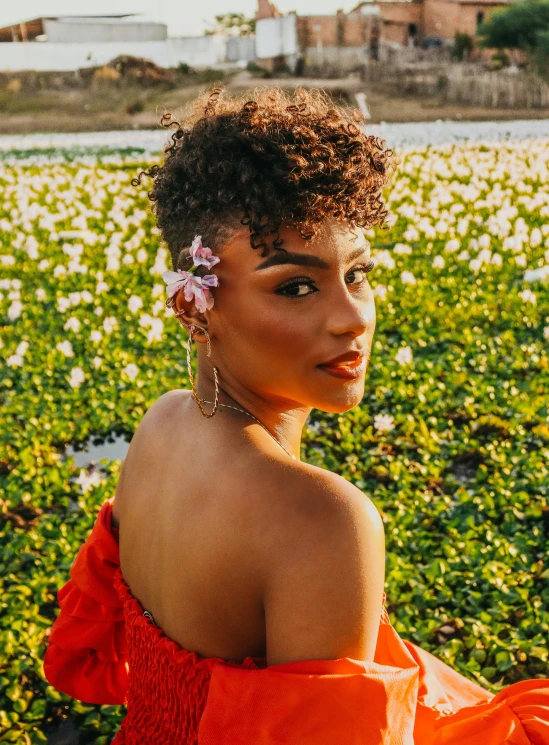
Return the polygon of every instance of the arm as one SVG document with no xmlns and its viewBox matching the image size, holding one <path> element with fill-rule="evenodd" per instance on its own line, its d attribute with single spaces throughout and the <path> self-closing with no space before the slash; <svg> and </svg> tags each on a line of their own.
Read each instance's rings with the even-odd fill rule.
<svg viewBox="0 0 549 745">
<path fill-rule="evenodd" d="M 335 659 L 346 657 L 373 662 L 380 622 L 385 568 L 385 544 L 383 522 L 375 505 L 358 489 L 348 481 L 330 472 L 304 474 L 297 488 L 289 492 L 281 523 L 272 525 L 264 593 L 267 663 L 271 665 L 304 660 Z"/>
</svg>

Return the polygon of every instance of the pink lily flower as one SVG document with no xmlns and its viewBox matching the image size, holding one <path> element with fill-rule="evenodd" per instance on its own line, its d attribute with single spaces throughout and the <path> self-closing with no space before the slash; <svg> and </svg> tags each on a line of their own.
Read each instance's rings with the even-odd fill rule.
<svg viewBox="0 0 549 745">
<path fill-rule="evenodd" d="M 162 277 L 166 283 L 168 295 L 172 298 L 182 286 L 184 289 L 184 297 L 189 302 L 194 298 L 197 309 L 202 313 L 213 306 L 214 299 L 209 290 L 209 287 L 217 287 L 219 283 L 217 275 L 207 275 L 200 277 L 184 270 L 179 270 L 175 272 L 169 270 L 162 273 Z"/>
<path fill-rule="evenodd" d="M 213 255 L 211 249 L 203 246 L 200 235 L 196 235 L 190 247 L 190 254 L 193 258 L 194 265 L 204 265 L 209 269 L 221 260 L 219 257 Z"/>
</svg>

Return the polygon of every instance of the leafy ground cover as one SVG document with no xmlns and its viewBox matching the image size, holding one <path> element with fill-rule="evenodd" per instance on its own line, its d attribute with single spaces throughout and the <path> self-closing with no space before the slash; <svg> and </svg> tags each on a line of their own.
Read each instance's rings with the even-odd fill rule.
<svg viewBox="0 0 549 745">
<path fill-rule="evenodd" d="M 370 495 L 382 513 L 386 529 L 388 610 L 396 630 L 494 693 L 515 680 L 549 676 L 549 292 L 549 138 L 487 144 L 470 142 L 406 150 L 389 198 L 396 221 L 389 232 L 369 231 L 377 266 L 369 277 L 376 296 L 377 328 L 363 402 L 342 416 L 313 411 L 303 438 L 302 459 L 341 473 Z M 101 504 L 112 495 L 119 473 L 120 461 L 102 460 L 99 468 L 77 468 L 64 449 L 115 436 L 130 438 L 149 405 L 168 389 L 187 387 L 184 334 L 164 305 L 165 287 L 160 274 L 171 265 L 149 209 L 146 187 L 131 187 L 130 179 L 155 158 L 121 153 L 115 157 L 68 155 L 54 159 L 29 152 L 24 160 L 0 163 L 0 722 L 0 742 L 44 743 L 67 717 L 74 722 L 83 742 L 109 743 L 124 715 L 124 706 L 89 706 L 56 691 L 44 680 L 42 664 L 48 633 L 57 612 L 56 591 L 65 583 L 76 551 L 88 535 Z"/>
</svg>

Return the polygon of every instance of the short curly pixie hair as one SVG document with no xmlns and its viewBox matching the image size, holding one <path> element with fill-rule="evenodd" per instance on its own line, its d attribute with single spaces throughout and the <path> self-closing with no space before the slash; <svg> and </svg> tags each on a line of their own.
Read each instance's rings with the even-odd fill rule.
<svg viewBox="0 0 549 745">
<path fill-rule="evenodd" d="M 155 183 L 148 193 L 160 232 L 170 252 L 174 270 L 185 268 L 189 255 L 189 247 L 196 233 L 216 253 L 231 235 L 231 231 L 245 225 L 249 226 L 251 248 L 262 248 L 261 257 L 269 252 L 265 237 L 274 235 L 273 248 L 281 249 L 282 240 L 277 233 L 283 224 L 297 229 L 304 240 L 313 237 L 326 216 L 348 220 L 352 227 L 385 226 L 388 214 L 381 193 L 396 162 L 393 152 L 381 138 L 366 135 L 357 125 L 365 120 L 358 109 L 336 104 L 322 89 L 296 88 L 293 97 L 276 86 L 259 86 L 251 93 L 228 97 L 223 87 L 216 87 L 199 95 L 192 103 L 182 124 L 173 120 L 169 112 L 162 117 L 161 125 L 176 128 L 165 148 L 164 162 L 140 173 L 131 183 L 139 186 L 143 174 L 152 177 Z"/>
</svg>

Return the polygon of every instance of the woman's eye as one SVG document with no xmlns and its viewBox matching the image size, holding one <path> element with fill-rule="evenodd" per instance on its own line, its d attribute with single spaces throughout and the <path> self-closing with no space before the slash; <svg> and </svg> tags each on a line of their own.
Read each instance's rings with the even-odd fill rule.
<svg viewBox="0 0 549 745">
<path fill-rule="evenodd" d="M 281 294 L 285 296 L 294 298 L 299 297 L 304 297 L 319 291 L 313 281 L 308 278 L 304 277 L 295 279 L 280 287 L 276 290 L 276 294 Z M 373 258 L 365 265 L 361 265 L 354 268 L 349 274 L 351 275 L 355 274 L 364 275 L 371 272 L 375 265 Z M 358 281 L 348 283 L 350 284 L 360 284 L 366 280 L 364 276 Z M 304 287 L 310 287 L 312 292 L 303 292 L 299 290 Z"/>
<path fill-rule="evenodd" d="M 358 273 L 363 275 L 367 274 L 372 271 L 375 266 L 374 260 L 372 259 L 365 265 L 358 266 L 351 270 L 350 274 Z M 364 277 L 357 282 L 357 284 L 361 284 L 366 278 Z M 355 284 L 354 282 L 350 284 Z"/>
<path fill-rule="evenodd" d="M 290 284 L 284 285 L 277 290 L 277 294 L 281 294 L 290 297 L 302 297 L 306 295 L 313 294 L 308 292 L 299 292 L 299 288 L 304 287 L 311 287 L 314 292 L 318 291 L 315 287 L 311 280 L 309 280 L 305 279 L 299 281 L 295 281 Z M 293 291 L 297 290 L 297 292 Z"/>
</svg>

